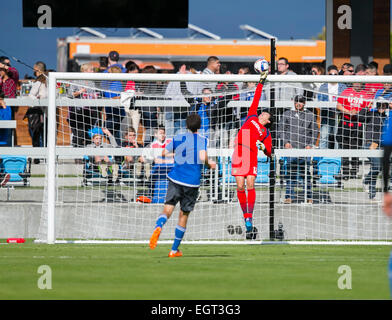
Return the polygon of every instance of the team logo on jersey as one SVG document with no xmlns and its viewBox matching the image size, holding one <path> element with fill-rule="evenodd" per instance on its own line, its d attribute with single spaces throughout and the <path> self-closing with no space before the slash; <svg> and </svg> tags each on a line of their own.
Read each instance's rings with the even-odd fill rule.
<svg viewBox="0 0 392 320">
<path fill-rule="evenodd" d="M 253 167 L 253 173 L 257 175 L 257 167 Z"/>
<path fill-rule="evenodd" d="M 252 120 L 251 123 L 255 126 L 261 136 L 264 132 L 264 131 L 259 125 L 256 121 Z"/>
</svg>

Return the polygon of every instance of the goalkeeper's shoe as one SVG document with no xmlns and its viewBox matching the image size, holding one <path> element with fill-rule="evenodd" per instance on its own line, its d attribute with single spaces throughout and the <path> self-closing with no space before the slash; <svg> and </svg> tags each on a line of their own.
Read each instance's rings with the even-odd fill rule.
<svg viewBox="0 0 392 320">
<path fill-rule="evenodd" d="M 245 220 L 245 224 L 246 230 L 247 232 L 251 232 L 253 227 L 252 223 L 252 219 L 250 218 L 246 218 Z"/>
<path fill-rule="evenodd" d="M 180 250 L 175 251 L 171 250 L 169 253 L 168 257 L 170 258 L 181 257 L 182 257 L 183 254 L 182 253 Z"/>
<path fill-rule="evenodd" d="M 157 244 L 162 228 L 161 227 L 156 227 L 150 239 L 150 241 L 149 245 L 151 249 L 156 249 L 154 248 L 158 245 Z"/>
</svg>

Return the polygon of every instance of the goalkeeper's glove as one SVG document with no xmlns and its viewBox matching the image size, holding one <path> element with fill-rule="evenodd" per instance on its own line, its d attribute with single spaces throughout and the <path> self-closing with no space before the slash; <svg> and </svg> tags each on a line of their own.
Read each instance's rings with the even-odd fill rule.
<svg viewBox="0 0 392 320">
<path fill-rule="evenodd" d="M 263 84 L 265 83 L 263 82 L 265 82 L 269 72 L 268 70 L 265 71 L 260 73 L 260 78 L 259 82 Z"/>
<path fill-rule="evenodd" d="M 258 149 L 264 152 L 265 152 L 266 148 L 264 144 L 265 143 L 260 142 L 262 141 L 257 140 L 256 145 Z"/>
</svg>

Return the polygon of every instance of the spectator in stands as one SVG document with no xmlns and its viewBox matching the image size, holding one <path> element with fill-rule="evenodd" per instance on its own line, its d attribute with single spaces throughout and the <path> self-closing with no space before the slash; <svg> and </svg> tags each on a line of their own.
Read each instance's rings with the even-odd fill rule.
<svg viewBox="0 0 392 320">
<path fill-rule="evenodd" d="M 355 68 L 355 75 L 367 75 L 367 66 L 364 64 L 358 64 Z"/>
<path fill-rule="evenodd" d="M 186 88 L 185 82 L 180 82 L 182 94 L 190 98 L 186 98 L 187 102 L 190 104 L 189 113 L 197 113 L 201 118 L 201 126 L 198 132 L 202 136 L 207 137 L 208 141 L 210 147 L 216 147 L 216 140 L 210 141 L 210 135 L 213 130 L 210 126 L 213 115 L 215 118 L 217 113 L 216 108 L 216 104 L 212 96 L 213 92 L 209 87 L 202 88 L 202 98 L 193 98 L 190 92 Z M 216 133 L 212 132 L 212 136 Z"/>
<path fill-rule="evenodd" d="M 114 136 L 120 145 L 121 142 L 121 136 L 120 129 L 122 120 L 125 115 L 125 111 L 123 106 L 114 107 L 110 106 L 105 106 L 105 111 L 106 117 L 105 126 L 109 131 L 113 132 Z M 104 97 L 112 99 L 121 99 L 121 93 L 123 90 L 123 86 L 121 81 L 106 81 L 101 85 L 109 90 L 104 92 Z M 108 73 L 121 73 L 122 69 L 118 66 L 113 66 L 108 69 Z"/>
<path fill-rule="evenodd" d="M 47 111 L 45 107 L 33 106 L 28 109 L 24 117 L 28 119 L 29 132 L 32 140 L 33 147 L 43 147 L 47 131 L 44 132 L 44 123 L 46 119 L 45 115 Z M 33 83 L 32 87 L 29 94 L 29 98 L 34 99 L 46 99 L 48 95 L 47 88 L 47 76 L 46 71 L 38 71 L 35 73 L 37 77 Z M 34 159 L 34 163 L 38 164 L 40 159 Z M 46 128 L 47 128 L 47 121 L 46 124 Z"/>
<path fill-rule="evenodd" d="M 4 68 L 0 68 L 0 91 L 4 92 L 5 98 L 16 98 L 16 85 L 15 81 L 11 78 L 11 72 L 7 69 L 3 67 Z"/>
<path fill-rule="evenodd" d="M 151 143 L 150 147 L 156 149 L 156 148 L 165 149 L 168 144 L 173 140 L 171 139 L 166 137 L 166 132 L 165 127 L 161 126 L 155 130 L 155 138 L 153 142 Z M 168 154 L 164 157 L 160 155 L 154 157 L 154 164 L 170 164 L 174 163 L 174 153 L 170 154 Z"/>
<path fill-rule="evenodd" d="M 275 83 L 273 87 L 275 88 L 275 100 L 280 101 L 287 101 L 292 100 L 294 96 L 299 95 L 303 95 L 304 91 L 303 92 L 303 87 L 301 83 L 289 83 L 291 84 L 283 83 Z M 296 75 L 295 71 L 290 70 L 290 65 L 288 59 L 284 57 L 278 58 L 277 67 L 277 74 L 282 76 L 287 75 Z M 269 90 L 272 85 L 267 82 L 265 87 L 263 91 L 266 95 L 266 99 L 270 101 L 270 90 Z"/>
<path fill-rule="evenodd" d="M 218 57 L 214 56 L 210 56 L 207 60 L 207 65 L 205 69 L 203 70 L 202 74 L 211 75 L 220 73 L 221 63 Z M 202 82 L 204 83 L 200 83 L 200 87 L 199 88 L 198 93 L 201 93 L 204 88 L 208 88 L 213 92 L 215 91 L 217 83 L 215 82 Z"/>
<path fill-rule="evenodd" d="M 221 147 L 226 148 L 230 145 L 230 141 L 234 141 L 237 131 L 238 120 L 237 108 L 233 108 L 230 104 L 230 102 L 240 100 L 239 88 L 237 84 L 232 82 L 219 82 L 216 87 L 216 92 L 220 94 L 215 101 L 217 106 L 212 109 L 210 127 L 215 136 L 211 136 L 211 140 L 217 141 L 215 142 L 216 147 Z M 231 74 L 231 71 L 226 71 L 226 74 Z"/>
<path fill-rule="evenodd" d="M 391 100 L 392 96 L 392 83 L 387 83 L 387 82 L 383 84 L 383 87 L 377 90 L 374 97 L 376 99 L 380 99 L 380 98 L 388 100 Z"/>
<path fill-rule="evenodd" d="M 336 121 L 336 108 L 331 108 L 330 106 L 321 109 L 320 116 L 320 141 L 319 146 L 321 149 L 332 148 L 338 148 L 338 145 L 336 141 L 336 128 L 337 130 Z M 334 103 L 336 104 L 338 98 L 346 88 L 346 85 L 343 83 L 323 83 L 319 89 L 319 93 L 317 96 L 318 101 L 324 101 Z M 334 65 L 330 65 L 327 69 L 328 75 L 338 75 L 338 68 Z"/>
<path fill-rule="evenodd" d="M 0 121 L 3 120 L 12 120 L 11 111 L 11 107 L 7 106 L 4 100 L 5 95 L 4 94 L 4 93 L 0 91 Z M 11 146 L 12 142 L 12 140 L 11 142 L 12 136 L 11 129 L 4 129 L 0 128 L 0 146 Z"/>
<path fill-rule="evenodd" d="M 283 142 L 284 148 L 289 149 L 295 148 L 302 149 L 310 149 L 314 148 L 318 134 L 318 130 L 313 113 L 305 109 L 305 105 L 306 101 L 305 97 L 301 95 L 294 96 L 294 110 L 288 110 L 284 112 L 279 124 L 279 129 L 280 137 Z M 306 202 L 313 203 L 310 169 L 310 158 L 300 157 L 288 157 L 286 164 L 287 173 L 286 177 L 287 179 L 285 199 L 284 203 L 288 204 L 292 203 L 294 194 L 294 187 L 297 183 L 299 177 L 304 180 L 306 174 L 307 196 Z"/>
<path fill-rule="evenodd" d="M 373 71 L 369 71 L 373 73 L 368 75 L 379 75 L 378 70 L 378 63 L 374 61 L 370 61 L 367 67 L 367 68 L 372 70 Z"/>
<path fill-rule="evenodd" d="M 354 65 L 350 63 L 344 63 L 342 66 L 340 72 L 339 70 L 339 75 L 353 75 L 354 73 Z"/>
<path fill-rule="evenodd" d="M 19 78 L 19 74 L 18 70 L 14 67 L 11 66 L 10 60 L 9 58 L 5 56 L 1 56 L 0 59 L 0 68 L 3 68 L 7 70 L 10 78 L 17 84 L 18 84 Z"/>
<path fill-rule="evenodd" d="M 363 83 L 352 83 L 352 86 L 343 91 L 337 102 L 337 109 L 341 115 L 341 120 L 338 128 L 337 137 L 340 149 L 357 149 L 362 148 L 362 142 L 363 138 L 362 136 L 363 124 L 358 117 L 358 113 L 364 108 L 367 108 L 369 104 L 369 95 L 364 89 Z M 356 178 L 359 167 L 359 159 L 356 157 L 352 157 L 351 163 L 347 157 L 344 157 L 342 167 L 343 175 L 343 179 L 346 180 L 350 178 Z M 360 68 L 359 72 L 366 70 Z"/>
<path fill-rule="evenodd" d="M 392 75 L 392 64 L 386 64 L 385 66 L 384 64 L 383 70 L 383 74 L 386 75 Z"/>
<path fill-rule="evenodd" d="M 71 83 L 70 90 L 69 89 L 71 98 L 86 99 L 85 105 L 84 106 L 76 104 L 77 105 L 69 107 L 68 120 L 71 128 L 72 136 L 72 145 L 76 147 L 84 147 L 89 142 L 90 138 L 88 133 L 91 128 L 95 126 L 99 126 L 100 116 L 100 108 L 93 106 L 88 106 L 88 100 L 98 98 L 98 92 L 94 89 L 96 86 L 93 80 L 76 80 Z M 83 73 L 93 73 L 94 69 L 91 63 L 86 63 L 81 65 L 80 70 Z"/>
<path fill-rule="evenodd" d="M 380 99 L 376 100 L 376 111 L 371 111 L 366 108 L 364 108 L 360 111 L 359 116 L 364 118 L 362 122 L 366 123 L 365 131 L 364 148 L 366 149 L 375 150 L 380 149 L 381 141 L 381 136 L 383 127 L 386 117 L 385 111 L 387 110 L 389 105 L 389 100 Z M 363 182 L 365 186 L 369 186 L 368 195 L 371 200 L 375 198 L 376 192 L 376 186 L 377 178 L 381 171 L 382 167 L 381 162 L 381 158 L 369 158 L 370 162 L 370 168 L 369 172 L 365 176 Z"/>
<path fill-rule="evenodd" d="M 384 88 L 382 83 L 366 83 L 365 86 L 365 91 L 374 96 L 377 91 Z M 378 71 L 377 70 L 378 64 L 377 64 L 374 62 L 367 64 L 366 67 L 366 75 L 374 76 L 378 75 Z"/>
<path fill-rule="evenodd" d="M 154 131 L 158 126 L 158 115 L 161 109 L 153 105 L 149 106 L 142 107 L 142 123 L 144 127 L 145 131 L 144 138 L 144 144 L 148 144 L 152 142 L 153 138 Z M 140 90 L 143 94 L 142 99 L 145 100 L 157 100 L 158 95 L 162 95 L 162 91 L 160 91 L 160 88 L 156 82 L 141 82 L 140 85 Z M 142 69 L 141 73 L 156 73 L 158 72 L 155 67 L 151 65 L 147 65 Z"/>
<path fill-rule="evenodd" d="M 201 118 L 201 126 L 198 132 L 200 135 L 205 137 L 210 141 L 211 128 L 212 116 L 216 111 L 216 105 L 213 99 L 212 94 L 212 90 L 209 88 L 204 88 L 202 91 L 202 99 L 200 103 L 193 103 L 190 109 L 190 113 L 198 113 Z M 215 140 L 212 145 L 210 144 L 211 147 L 217 145 Z"/>
<path fill-rule="evenodd" d="M 132 170 L 135 165 L 135 173 L 136 177 L 141 178 L 142 174 L 142 168 L 143 164 L 146 164 L 146 159 L 142 156 L 135 156 L 130 155 L 123 157 L 122 165 L 122 169 L 125 170 Z M 124 148 L 143 148 L 143 145 L 140 145 L 137 141 L 137 136 L 136 131 L 133 127 L 129 127 L 127 131 L 126 131 L 124 135 L 124 139 L 121 146 Z"/>
<path fill-rule="evenodd" d="M 123 94 L 121 92 L 121 103 L 124 108 L 125 112 L 125 116 L 122 121 L 121 125 L 121 129 L 122 135 L 126 134 L 127 127 L 132 127 L 136 131 L 136 135 L 137 135 L 140 122 L 141 115 L 140 108 L 135 106 L 135 98 L 137 95 L 137 91 L 138 89 L 134 80 L 130 80 L 126 83 Z M 127 73 L 139 73 L 140 69 L 136 63 L 132 61 L 128 61 L 126 64 Z"/>
<path fill-rule="evenodd" d="M 315 82 L 311 83 L 306 83 L 303 85 L 305 90 L 304 91 L 304 95 L 308 102 L 309 101 L 317 100 L 317 96 L 319 92 L 320 86 L 323 84 L 319 82 Z M 325 70 L 321 65 L 317 64 L 313 64 L 310 71 L 311 75 L 319 76 L 325 74 Z M 315 107 L 317 108 L 308 108 L 308 110 L 312 111 L 315 115 L 317 123 L 318 128 L 320 129 L 321 127 L 321 112 L 320 108 Z"/>
<path fill-rule="evenodd" d="M 243 66 L 238 69 L 238 75 L 241 75 L 250 74 L 250 70 L 248 66 Z M 240 90 L 242 90 L 246 84 L 243 82 L 236 82 L 235 84 L 237 85 Z"/>
<path fill-rule="evenodd" d="M 373 63 L 368 63 L 370 64 L 366 65 L 366 74 L 369 75 L 378 75 L 377 67 L 378 66 Z"/>
<path fill-rule="evenodd" d="M 10 60 L 9 58 L 5 56 L 1 56 L 0 59 L 0 69 L 3 68 L 7 71 L 8 76 L 14 81 L 16 87 L 18 86 L 19 80 L 19 74 L 18 70 L 14 67 L 11 66 Z M 17 112 L 19 108 L 18 106 L 12 106 L 11 109 L 11 119 L 15 121 L 15 115 Z M 17 140 L 16 129 L 12 129 L 14 132 L 14 145 L 17 145 Z M 0 92 L 1 90 L 1 82 L 2 80 L 0 78 Z M 12 94 L 9 96 L 12 97 Z M 16 93 L 15 96 L 16 98 Z"/>
<path fill-rule="evenodd" d="M 315 64 L 311 66 L 311 74 L 314 75 L 323 75 L 325 74 L 325 70 L 321 65 Z M 314 91 L 318 92 L 320 87 L 322 83 L 311 83 L 314 85 L 310 88 Z"/>
<path fill-rule="evenodd" d="M 113 159 L 113 157 L 107 156 L 91 156 L 90 159 L 93 165 L 94 170 L 98 170 L 102 176 L 104 178 L 108 177 L 109 183 L 118 182 L 118 165 Z M 90 134 L 92 138 L 92 143 L 88 144 L 87 147 L 92 148 L 108 148 L 117 147 L 117 143 L 116 140 L 110 131 L 106 128 L 95 127 L 90 130 Z M 108 137 L 109 143 L 103 140 L 104 133 Z"/>
<path fill-rule="evenodd" d="M 111 72 L 108 70 L 112 67 L 117 67 L 121 69 L 121 72 L 125 73 L 127 72 L 126 68 L 123 67 L 123 65 L 119 63 L 119 61 L 120 57 L 118 52 L 116 51 L 110 51 L 108 55 L 108 66 L 106 70 L 103 72 Z"/>
<path fill-rule="evenodd" d="M 165 96 L 175 101 L 182 105 L 174 107 L 165 107 L 165 118 L 166 122 L 165 126 L 167 135 L 172 138 L 175 135 L 183 131 L 184 133 L 186 130 L 186 118 L 188 114 L 189 110 L 189 105 L 188 100 L 189 96 L 184 97 L 184 94 L 193 96 L 198 94 L 199 83 L 193 82 L 183 82 L 181 83 L 172 81 L 174 82 L 169 82 L 165 92 Z M 195 70 L 190 69 L 184 63 L 178 70 L 177 74 L 194 74 Z M 182 85 L 187 91 L 182 92 L 181 87 Z"/>
</svg>

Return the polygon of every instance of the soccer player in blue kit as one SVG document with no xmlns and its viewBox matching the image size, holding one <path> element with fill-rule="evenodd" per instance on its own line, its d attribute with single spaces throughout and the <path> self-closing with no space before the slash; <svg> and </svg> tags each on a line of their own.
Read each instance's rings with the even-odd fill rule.
<svg viewBox="0 0 392 320">
<path fill-rule="evenodd" d="M 389 119 L 385 122 L 384 129 L 382 137 L 382 141 L 384 148 L 384 153 L 382 162 L 383 164 L 383 196 L 384 194 L 383 209 L 384 213 L 389 217 L 392 217 L 392 195 L 389 191 L 390 167 L 390 159 L 392 148 L 392 115 L 389 113 Z M 388 272 L 390 287 L 391 295 L 392 297 L 392 251 L 389 260 L 389 268 Z"/>
<path fill-rule="evenodd" d="M 201 126 L 201 119 L 199 115 L 195 113 L 189 115 L 186 120 L 186 125 L 189 132 L 176 135 L 163 151 L 161 156 L 164 157 L 170 153 L 174 153 L 174 166 L 167 176 L 169 181 L 165 202 L 162 214 L 158 217 L 149 245 L 152 250 L 156 247 L 162 228 L 172 214 L 177 203 L 180 202 L 180 211 L 177 225 L 175 231 L 175 237 L 172 248 L 169 254 L 171 258 L 182 256 L 182 252 L 178 248 L 185 234 L 188 217 L 190 213 L 194 208 L 198 195 L 200 185 L 201 171 L 204 164 L 211 169 L 216 169 L 216 163 L 207 156 L 207 139 L 201 136 L 197 132 Z"/>
</svg>

